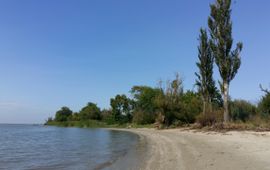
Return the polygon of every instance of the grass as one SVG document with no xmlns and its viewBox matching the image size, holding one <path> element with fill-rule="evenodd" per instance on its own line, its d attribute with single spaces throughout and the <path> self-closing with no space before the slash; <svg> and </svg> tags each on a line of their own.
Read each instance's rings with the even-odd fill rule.
<svg viewBox="0 0 270 170">
<path fill-rule="evenodd" d="M 208 131 L 255 131 L 259 132 L 266 131 L 270 131 L 270 124 L 268 121 L 260 119 L 255 119 L 248 121 L 244 122 L 240 121 L 236 121 L 227 123 L 217 122 L 211 125 L 203 126 L 197 123 L 198 124 L 194 124 L 190 127 L 193 129 L 200 129 Z"/>
<path fill-rule="evenodd" d="M 131 123 L 119 124 L 107 124 L 107 123 L 95 120 L 88 120 L 86 121 L 74 121 L 58 122 L 54 121 L 48 122 L 44 125 L 52 126 L 67 127 L 71 127 L 88 128 L 152 128 L 155 126 L 151 124 L 144 125 L 140 125 Z"/>
</svg>

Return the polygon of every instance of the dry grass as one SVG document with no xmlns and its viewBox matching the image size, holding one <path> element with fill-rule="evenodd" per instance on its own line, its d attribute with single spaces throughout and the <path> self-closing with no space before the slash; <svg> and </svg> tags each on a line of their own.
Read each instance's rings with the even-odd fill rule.
<svg viewBox="0 0 270 170">
<path fill-rule="evenodd" d="M 213 131 L 231 131 L 235 130 L 240 131 L 270 131 L 270 119 L 268 118 L 263 118 L 259 116 L 255 116 L 249 120 L 245 122 L 240 121 L 236 121 L 227 123 L 223 123 L 222 120 L 222 111 L 217 111 L 203 115 L 198 116 L 197 118 L 197 122 L 190 127 L 193 129 L 199 129 Z"/>
</svg>

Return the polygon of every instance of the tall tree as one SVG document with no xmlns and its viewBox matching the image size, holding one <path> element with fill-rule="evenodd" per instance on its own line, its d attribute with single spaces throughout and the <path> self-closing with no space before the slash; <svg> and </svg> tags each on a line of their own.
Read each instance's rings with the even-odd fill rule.
<svg viewBox="0 0 270 170">
<path fill-rule="evenodd" d="M 131 90 L 131 93 L 133 97 L 134 101 L 134 105 L 133 122 L 141 124 L 147 124 L 154 123 L 157 116 L 157 111 L 158 107 L 156 103 L 156 99 L 158 98 L 161 93 L 161 90 L 157 88 L 153 88 L 148 86 L 133 86 Z"/>
<path fill-rule="evenodd" d="M 125 95 L 116 95 L 115 98 L 111 98 L 110 103 L 112 109 L 112 113 L 114 121 L 121 123 L 131 122 L 130 121 L 132 120 L 132 116 L 133 106 L 134 105 L 132 100 L 130 99 Z"/>
<path fill-rule="evenodd" d="M 232 48 L 233 43 L 232 32 L 231 9 L 231 0 L 216 0 L 216 2 L 210 5 L 211 11 L 208 21 L 208 25 L 210 30 L 211 38 L 210 43 L 211 49 L 215 59 L 215 61 L 218 67 L 220 75 L 222 79 L 222 82 L 220 82 L 221 90 L 223 95 L 224 103 L 223 102 L 224 110 L 224 121 L 227 122 L 230 120 L 229 110 L 228 106 L 229 88 L 230 82 L 232 81 L 241 65 L 240 53 L 243 46 L 241 42 L 237 43 L 236 47 L 233 51 Z"/>
<path fill-rule="evenodd" d="M 194 74 L 197 76 L 196 85 L 198 86 L 199 92 L 202 97 L 203 103 L 203 114 L 205 114 L 207 107 L 211 112 L 212 110 L 212 102 L 216 96 L 215 93 L 218 93 L 217 89 L 215 85 L 215 81 L 213 79 L 213 66 L 214 60 L 209 43 L 208 38 L 207 32 L 206 30 L 201 28 L 200 30 L 199 43 L 200 43 L 198 47 L 198 57 L 199 61 L 196 64 L 199 70 L 199 72 Z"/>
<path fill-rule="evenodd" d="M 64 106 L 65 107 L 63 107 L 59 110 L 56 112 L 55 117 L 55 121 L 64 122 L 62 121 L 67 121 L 69 117 L 71 117 L 73 112 L 69 108 Z"/>
<path fill-rule="evenodd" d="M 83 120 L 90 120 L 88 119 L 100 120 L 101 118 L 101 111 L 99 107 L 98 108 L 97 104 L 89 102 L 86 106 L 82 108 L 79 114 L 80 119 Z"/>
</svg>

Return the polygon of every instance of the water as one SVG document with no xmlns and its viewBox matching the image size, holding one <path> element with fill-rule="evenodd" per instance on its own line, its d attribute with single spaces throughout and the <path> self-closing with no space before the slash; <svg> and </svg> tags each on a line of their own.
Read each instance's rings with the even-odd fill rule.
<svg viewBox="0 0 270 170">
<path fill-rule="evenodd" d="M 0 169 L 15 170 L 32 170 L 37 169 L 56 170 L 80 170 L 99 169 L 109 165 L 126 154 L 131 148 L 135 146 L 139 138 L 134 134 L 126 132 L 106 130 L 107 129 L 92 129 L 70 128 L 64 128 L 45 126 L 23 125 L 8 125 L 0 124 Z"/>
</svg>

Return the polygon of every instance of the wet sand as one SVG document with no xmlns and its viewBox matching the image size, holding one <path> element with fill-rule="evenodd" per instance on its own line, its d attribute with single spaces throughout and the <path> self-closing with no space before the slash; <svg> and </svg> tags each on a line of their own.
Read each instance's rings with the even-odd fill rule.
<svg viewBox="0 0 270 170">
<path fill-rule="evenodd" d="M 144 129 L 120 129 L 122 130 L 129 131 L 138 134 L 140 137 L 140 144 L 135 151 L 133 156 L 126 155 L 124 158 L 119 160 L 111 169 L 127 169 L 134 170 L 138 169 L 147 170 L 216 170 L 228 170 L 232 169 L 243 170 L 263 170 L 270 169 L 270 132 L 228 132 L 224 133 L 208 132 L 197 132 L 193 130 L 174 129 L 166 130 Z M 136 161 L 132 161 L 136 156 Z"/>
</svg>

